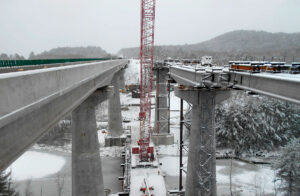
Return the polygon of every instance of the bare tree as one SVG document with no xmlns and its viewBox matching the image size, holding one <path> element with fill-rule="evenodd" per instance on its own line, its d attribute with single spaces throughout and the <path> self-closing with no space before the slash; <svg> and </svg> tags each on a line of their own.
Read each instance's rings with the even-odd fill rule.
<svg viewBox="0 0 300 196">
<path fill-rule="evenodd" d="M 230 172 L 229 176 L 230 184 L 230 195 L 233 196 L 232 187 L 232 169 L 233 165 L 232 167 L 233 157 L 231 157 L 230 164 Z"/>
<path fill-rule="evenodd" d="M 41 185 L 40 196 L 44 195 L 43 194 L 43 190 Z"/>
<path fill-rule="evenodd" d="M 26 181 L 25 186 L 24 196 L 33 196 L 33 194 L 31 190 L 31 187 L 32 179 L 30 179 Z"/>
<path fill-rule="evenodd" d="M 284 182 L 282 186 L 280 189 L 286 192 L 287 195 L 292 196 L 296 195 L 298 196 L 300 193 L 300 164 L 299 166 L 300 158 L 300 138 L 296 139 L 294 139 L 288 143 L 285 147 L 282 148 L 282 150 L 280 158 L 273 163 L 273 169 L 277 171 L 277 177 L 283 180 Z"/>
<path fill-rule="evenodd" d="M 58 196 L 62 196 L 62 194 L 65 182 L 65 173 L 61 174 L 62 173 L 57 173 L 57 175 L 55 181 L 57 185 L 57 194 Z"/>
<path fill-rule="evenodd" d="M 0 195 L 11 196 L 17 196 L 20 194 L 18 193 L 17 193 L 15 189 L 16 189 L 16 185 L 12 183 L 11 171 L 7 172 L 3 171 L 0 171 Z"/>
</svg>

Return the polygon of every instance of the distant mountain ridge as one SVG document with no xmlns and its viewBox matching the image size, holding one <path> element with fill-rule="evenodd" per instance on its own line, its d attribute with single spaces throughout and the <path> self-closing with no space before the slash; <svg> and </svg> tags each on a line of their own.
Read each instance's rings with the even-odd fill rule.
<svg viewBox="0 0 300 196">
<path fill-rule="evenodd" d="M 262 31 L 257 31 L 239 30 L 226 33 L 209 40 L 196 44 L 178 45 L 156 46 L 155 49 L 155 56 L 159 59 L 163 59 L 168 57 L 179 58 L 199 58 L 205 55 L 212 55 L 216 61 L 220 62 L 228 60 L 250 57 L 254 59 L 259 58 L 282 58 L 286 60 L 300 60 L 300 33 L 273 33 Z M 121 49 L 118 54 L 128 58 L 135 58 L 139 56 L 139 47 L 134 48 L 129 48 Z"/>
<path fill-rule="evenodd" d="M 97 58 L 110 57 L 111 55 L 109 54 L 104 50 L 100 47 L 89 46 L 87 47 L 60 47 L 49 50 L 36 55 L 32 52 L 29 57 L 29 59 L 57 59 L 76 58 Z"/>
<path fill-rule="evenodd" d="M 263 31 L 249 31 L 242 30 L 238 31 L 235 31 L 223 34 L 212 39 L 204 42 L 192 45 L 197 49 L 202 49 L 209 50 L 217 52 L 234 51 L 241 52 L 247 52 L 253 50 L 257 51 L 258 50 L 262 51 L 275 49 L 275 48 L 284 50 L 290 48 L 295 48 L 300 47 L 300 33 L 290 33 L 292 34 L 284 33 L 271 33 Z"/>
</svg>

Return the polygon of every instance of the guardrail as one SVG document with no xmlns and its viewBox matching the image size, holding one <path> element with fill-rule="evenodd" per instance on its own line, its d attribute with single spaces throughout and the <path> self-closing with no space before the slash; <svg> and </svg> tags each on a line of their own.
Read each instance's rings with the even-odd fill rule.
<svg viewBox="0 0 300 196">
<path fill-rule="evenodd" d="M 120 58 L 75 58 L 73 59 L 44 59 L 26 60 L 0 60 L 0 67 L 8 67 L 25 66 L 36 65 L 55 64 L 68 63 L 88 61 L 98 61 L 115 60 Z"/>
</svg>

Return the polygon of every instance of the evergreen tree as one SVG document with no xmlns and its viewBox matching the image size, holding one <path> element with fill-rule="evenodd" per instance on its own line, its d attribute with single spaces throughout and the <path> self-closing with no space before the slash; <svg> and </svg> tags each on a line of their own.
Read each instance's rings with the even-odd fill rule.
<svg viewBox="0 0 300 196">
<path fill-rule="evenodd" d="M 31 60 L 35 58 L 35 56 L 34 52 L 31 52 L 28 59 Z"/>
<path fill-rule="evenodd" d="M 260 96 L 256 97 L 250 96 L 243 92 L 235 92 L 231 98 L 216 109 L 216 123 L 217 145 L 220 147 L 224 147 L 233 148 L 238 156 L 240 152 L 255 152 L 261 150 L 271 150 L 275 147 L 283 146 L 290 140 L 300 135 L 300 116 L 299 108 L 295 107 L 295 105 L 268 97 Z"/>
<path fill-rule="evenodd" d="M 291 103 L 274 99 L 266 98 L 268 97 L 263 97 L 260 106 L 261 115 L 261 119 L 263 123 L 263 128 L 269 136 L 268 136 L 273 146 L 277 147 L 279 146 L 283 146 L 291 140 L 300 136 L 300 112 L 299 107 Z"/>
<path fill-rule="evenodd" d="M 3 53 L 0 55 L 0 60 L 9 60 L 9 56 L 7 54 Z"/>
<path fill-rule="evenodd" d="M 11 173 L 12 172 L 6 173 L 2 171 L 1 173 L 0 171 L 0 196 L 18 196 L 19 194 L 15 191 L 13 185 L 12 187 Z"/>
<path fill-rule="evenodd" d="M 273 164 L 273 168 L 277 171 L 277 175 L 279 179 L 283 179 L 283 187 L 280 188 L 285 191 L 289 196 L 300 195 L 300 138 L 296 139 L 294 139 L 285 146 L 282 150 L 281 157 Z"/>
</svg>

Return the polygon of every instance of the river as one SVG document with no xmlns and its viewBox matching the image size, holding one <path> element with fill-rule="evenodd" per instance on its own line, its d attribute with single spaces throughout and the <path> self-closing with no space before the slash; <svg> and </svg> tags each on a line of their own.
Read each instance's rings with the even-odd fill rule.
<svg viewBox="0 0 300 196">
<path fill-rule="evenodd" d="M 71 196 L 71 153 L 69 152 L 54 151 L 41 149 L 39 150 L 29 150 L 16 161 L 11 167 L 13 179 L 17 189 L 24 196 L 27 188 L 35 196 L 49 196 L 58 195 L 58 182 L 62 185 L 63 183 L 62 195 L 67 196 Z M 274 172 L 268 165 L 259 165 L 249 164 L 244 162 L 233 160 L 232 175 L 232 180 L 233 184 L 232 189 L 235 194 L 242 195 L 274 195 L 274 185 L 273 181 L 274 177 Z M 118 179 L 122 171 L 120 166 L 121 162 L 121 158 L 117 157 L 101 157 L 105 188 L 110 189 L 112 194 L 121 191 L 121 183 Z M 162 164 L 161 168 L 165 175 L 167 189 L 176 189 L 178 186 L 179 166 L 179 161 L 178 156 L 160 155 L 159 160 Z M 218 195 L 229 195 L 229 177 L 231 160 L 217 160 L 217 183 Z M 183 185 L 185 182 L 185 173 L 183 179 Z M 187 157 L 184 157 L 184 161 L 187 162 Z"/>
</svg>

